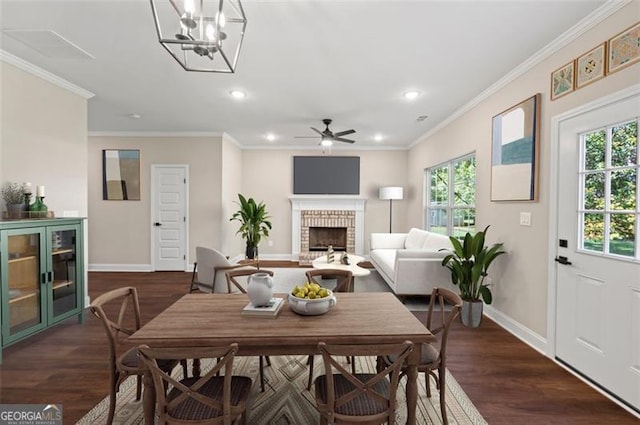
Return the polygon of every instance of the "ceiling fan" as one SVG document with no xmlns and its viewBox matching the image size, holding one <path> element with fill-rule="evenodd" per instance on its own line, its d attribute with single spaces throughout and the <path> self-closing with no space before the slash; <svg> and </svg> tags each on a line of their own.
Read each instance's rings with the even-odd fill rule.
<svg viewBox="0 0 640 425">
<path fill-rule="evenodd" d="M 353 144 L 356 141 L 349 139 L 343 138 L 343 136 L 355 133 L 356 131 L 353 129 L 337 132 L 333 132 L 329 129 L 329 125 L 332 123 L 332 119 L 323 119 L 322 121 L 326 127 L 323 132 L 314 127 L 309 127 L 321 136 L 321 145 L 330 144 L 335 141 Z M 296 138 L 307 138 L 313 136 L 299 136 Z"/>
</svg>

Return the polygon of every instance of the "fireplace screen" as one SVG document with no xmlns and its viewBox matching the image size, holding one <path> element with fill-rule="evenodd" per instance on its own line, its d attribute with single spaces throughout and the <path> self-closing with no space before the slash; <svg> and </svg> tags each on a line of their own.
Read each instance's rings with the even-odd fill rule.
<svg viewBox="0 0 640 425">
<path fill-rule="evenodd" d="M 347 227 L 309 227 L 309 251 L 326 251 L 330 245 L 337 251 L 347 251 Z"/>
</svg>

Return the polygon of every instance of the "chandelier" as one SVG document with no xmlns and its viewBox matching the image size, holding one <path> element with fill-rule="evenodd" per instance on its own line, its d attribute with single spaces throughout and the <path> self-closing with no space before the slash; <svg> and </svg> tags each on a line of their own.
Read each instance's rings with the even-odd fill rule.
<svg viewBox="0 0 640 425">
<path fill-rule="evenodd" d="M 187 71 L 234 73 L 247 24 L 247 20 L 240 0 L 150 0 L 159 41 L 172 56 Z"/>
</svg>

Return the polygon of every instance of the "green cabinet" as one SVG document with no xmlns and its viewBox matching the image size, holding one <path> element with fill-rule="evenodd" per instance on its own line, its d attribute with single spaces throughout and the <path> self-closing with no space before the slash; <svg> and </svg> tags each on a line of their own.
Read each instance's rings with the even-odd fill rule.
<svg viewBox="0 0 640 425">
<path fill-rule="evenodd" d="M 4 347 L 28 337 L 37 332 L 76 315 L 80 323 L 84 321 L 84 274 L 83 224 L 80 218 L 61 218 L 57 219 L 20 220 L 0 221 L 0 275 L 2 283 L 0 292 L 1 346 Z"/>
</svg>

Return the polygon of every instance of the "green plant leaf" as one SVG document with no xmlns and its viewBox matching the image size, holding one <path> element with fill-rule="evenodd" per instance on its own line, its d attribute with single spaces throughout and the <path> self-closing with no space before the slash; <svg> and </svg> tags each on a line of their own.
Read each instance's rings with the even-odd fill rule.
<svg viewBox="0 0 640 425">
<path fill-rule="evenodd" d="M 480 288 L 480 292 L 482 296 L 483 301 L 488 305 L 492 303 L 492 294 L 490 290 L 487 286 L 481 286 Z"/>
</svg>

